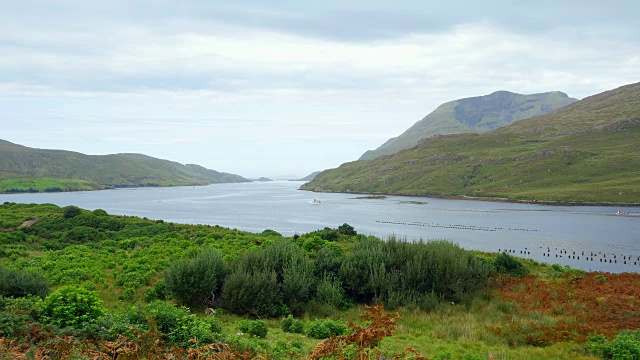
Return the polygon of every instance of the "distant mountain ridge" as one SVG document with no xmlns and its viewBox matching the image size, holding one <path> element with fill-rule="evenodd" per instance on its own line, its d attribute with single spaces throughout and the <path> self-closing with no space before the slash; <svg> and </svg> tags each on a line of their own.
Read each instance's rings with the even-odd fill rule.
<svg viewBox="0 0 640 360">
<path fill-rule="evenodd" d="M 288 181 L 312 181 L 315 177 L 317 175 L 322 172 L 320 171 L 316 171 L 300 179 L 296 179 L 290 180 Z"/>
<path fill-rule="evenodd" d="M 126 153 L 105 155 L 88 155 L 76 152 L 61 150 L 52 150 L 31 148 L 0 139 L 0 181 L 10 181 L 15 184 L 17 179 L 22 179 L 28 183 L 28 179 L 46 179 L 55 183 L 55 179 L 74 180 L 82 183 L 84 187 L 79 189 L 63 188 L 57 185 L 50 188 L 64 190 L 81 190 L 114 187 L 155 186 L 201 185 L 217 183 L 240 182 L 250 182 L 246 179 L 238 175 L 215 171 L 195 164 L 188 164 L 184 165 L 177 162 L 155 158 L 147 155 Z"/>
<path fill-rule="evenodd" d="M 300 187 L 304 190 L 334 192 L 491 198 L 552 203 L 638 205 L 640 201 L 640 102 L 640 82 L 591 96 L 547 114 L 527 119 L 481 134 L 469 133 L 431 136 L 410 149 L 372 160 L 360 160 L 346 163 L 335 169 L 325 170 L 312 181 Z"/>
<path fill-rule="evenodd" d="M 459 99 L 442 104 L 399 136 L 388 140 L 375 150 L 369 150 L 362 155 L 360 160 L 371 160 L 384 155 L 390 155 L 417 145 L 421 138 L 425 138 L 438 134 L 444 135 L 462 133 L 482 133 L 525 119 L 545 114 L 575 102 L 577 99 L 571 98 L 566 94 L 558 91 L 527 95 L 518 94 L 506 91 L 497 91 L 489 95 Z"/>
</svg>

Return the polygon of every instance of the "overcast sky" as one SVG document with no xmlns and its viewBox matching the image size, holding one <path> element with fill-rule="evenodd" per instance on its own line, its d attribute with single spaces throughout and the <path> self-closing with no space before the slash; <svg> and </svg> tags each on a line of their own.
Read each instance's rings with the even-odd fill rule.
<svg viewBox="0 0 640 360">
<path fill-rule="evenodd" d="M 559 90 L 577 99 L 640 80 L 640 7 L 636 1 L 479 1 L 475 6 L 456 1 L 232 1 L 68 0 L 64 1 L 0 0 L 0 139 L 32 147 L 69 150 L 92 154 L 135 152 L 252 177 L 300 176 L 356 159 L 364 152 L 401 133 L 445 101 L 503 90 L 526 94 Z"/>
</svg>

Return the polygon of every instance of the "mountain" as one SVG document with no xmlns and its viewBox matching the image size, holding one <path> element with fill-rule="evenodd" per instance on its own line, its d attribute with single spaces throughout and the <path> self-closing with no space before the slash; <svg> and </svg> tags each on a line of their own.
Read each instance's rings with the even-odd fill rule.
<svg viewBox="0 0 640 360">
<path fill-rule="evenodd" d="M 481 134 L 434 135 L 421 141 L 415 147 L 373 160 L 361 160 L 343 164 L 337 169 L 326 170 L 301 188 L 306 190 L 343 192 L 488 197 L 561 203 L 640 203 L 640 82 L 589 97 L 547 114 L 519 121 L 505 127 Z"/>
<path fill-rule="evenodd" d="M 140 154 L 87 155 L 81 153 L 61 150 L 50 150 L 30 148 L 0 139 L 0 192 L 12 192 L 39 191 L 87 190 L 112 187 L 201 185 L 230 182 L 248 182 L 249 180 L 237 175 L 220 172 L 192 164 L 183 165 L 177 162 L 159 159 Z"/>
<path fill-rule="evenodd" d="M 317 175 L 322 172 L 320 171 L 316 171 L 300 179 L 289 180 L 292 181 L 312 181 L 315 177 Z"/>
<path fill-rule="evenodd" d="M 372 160 L 384 155 L 394 154 L 401 150 L 413 147 L 422 139 L 436 134 L 481 133 L 495 129 L 512 123 L 516 121 L 542 115 L 575 102 L 577 99 L 570 98 L 564 93 L 558 91 L 529 95 L 525 95 L 503 91 L 498 91 L 488 95 L 461 99 L 443 104 L 396 138 L 391 138 L 375 150 L 369 150 L 362 155 L 360 160 Z"/>
</svg>

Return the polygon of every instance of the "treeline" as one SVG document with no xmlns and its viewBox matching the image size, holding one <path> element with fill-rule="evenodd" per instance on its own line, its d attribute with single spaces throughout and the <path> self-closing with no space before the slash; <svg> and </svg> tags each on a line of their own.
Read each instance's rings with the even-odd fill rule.
<svg viewBox="0 0 640 360">
<path fill-rule="evenodd" d="M 301 236 L 296 239 L 282 239 L 241 255 L 232 262 L 226 262 L 216 249 L 205 249 L 173 263 L 164 274 L 164 285 L 170 295 L 180 303 L 192 307 L 219 306 L 238 314 L 248 314 L 255 317 L 276 317 L 290 314 L 299 315 L 310 309 L 326 308 L 339 309 L 354 304 L 385 303 L 387 308 L 415 307 L 427 310 L 433 309 L 440 301 L 465 302 L 486 287 L 489 277 L 496 269 L 492 262 L 480 258 L 448 241 L 408 242 L 392 238 L 386 241 L 371 237 L 356 236 L 348 253 L 336 243 L 326 242 L 318 251 L 305 251 L 304 245 L 319 241 L 314 237 Z"/>
</svg>

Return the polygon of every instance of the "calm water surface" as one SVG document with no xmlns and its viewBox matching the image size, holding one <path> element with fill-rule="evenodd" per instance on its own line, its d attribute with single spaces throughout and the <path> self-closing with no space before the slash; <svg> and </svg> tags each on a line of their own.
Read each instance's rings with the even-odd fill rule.
<svg viewBox="0 0 640 360">
<path fill-rule="evenodd" d="M 348 223 L 360 233 L 385 237 L 392 234 L 409 239 L 450 239 L 464 248 L 498 252 L 506 250 L 518 256 L 590 270 L 618 272 L 629 271 L 640 272 L 640 208 L 625 208 L 513 204 L 466 200 L 452 200 L 415 197 L 390 196 L 385 199 L 356 199 L 360 195 L 331 193 L 320 194 L 296 190 L 303 182 L 276 181 L 263 183 L 221 184 L 199 187 L 121 189 L 89 192 L 0 195 L 0 202 L 51 203 L 62 206 L 73 205 L 88 209 L 102 208 L 111 214 L 131 215 L 182 223 L 219 225 L 254 232 L 273 229 L 287 236 Z M 307 202 L 315 198 L 322 199 L 323 205 L 312 205 Z M 616 216 L 617 209 L 629 212 L 627 216 Z"/>
</svg>

